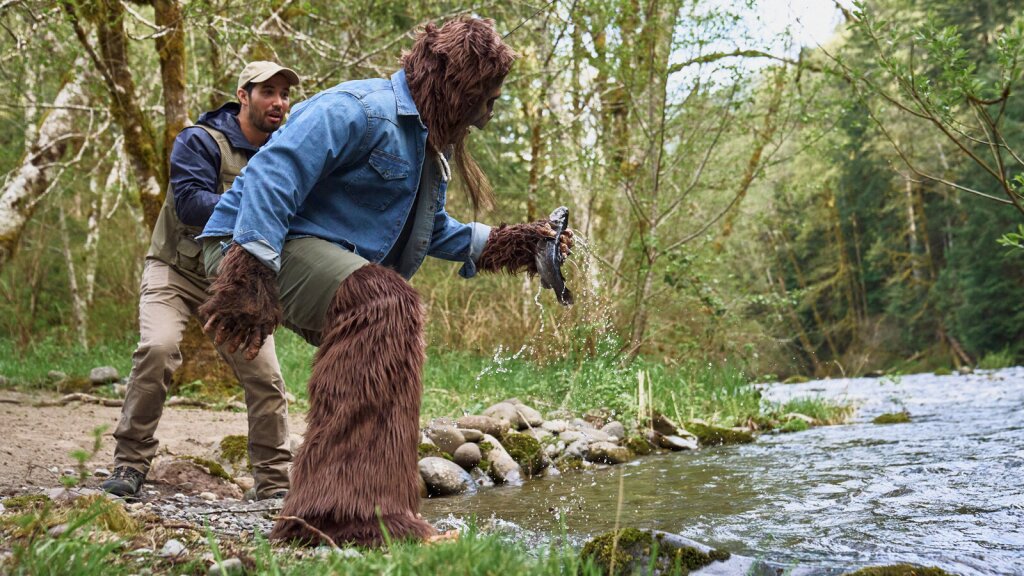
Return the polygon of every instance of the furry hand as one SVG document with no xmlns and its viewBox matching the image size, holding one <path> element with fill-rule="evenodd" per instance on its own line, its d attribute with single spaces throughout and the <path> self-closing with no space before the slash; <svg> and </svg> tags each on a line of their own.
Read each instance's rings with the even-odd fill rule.
<svg viewBox="0 0 1024 576">
<path fill-rule="evenodd" d="M 218 275 L 209 288 L 211 296 L 199 309 L 201 317 L 206 318 L 204 330 L 218 346 L 226 343 L 229 354 L 243 348 L 247 360 L 255 358 L 266 339 L 282 321 L 283 315 L 275 273 L 236 243 L 229 250 L 221 262 Z"/>
<path fill-rule="evenodd" d="M 504 224 L 492 230 L 479 260 L 478 266 L 481 270 L 493 272 L 503 271 L 509 274 L 515 274 L 525 270 L 532 276 L 538 273 L 535 256 L 546 240 L 554 237 L 556 232 L 546 220 L 529 223 L 508 225 Z M 574 243 L 572 229 L 566 229 L 559 239 L 559 249 L 564 258 L 568 256 Z"/>
</svg>

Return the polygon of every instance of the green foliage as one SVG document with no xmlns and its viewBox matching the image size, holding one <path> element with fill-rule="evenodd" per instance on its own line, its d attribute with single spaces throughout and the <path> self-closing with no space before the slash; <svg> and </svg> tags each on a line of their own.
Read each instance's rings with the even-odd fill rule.
<svg viewBox="0 0 1024 576">
<path fill-rule="evenodd" d="M 54 336 L 45 338 L 28 346 L 22 346 L 12 339 L 0 337 L 0 375 L 5 377 L 10 385 L 32 388 L 48 389 L 54 386 L 46 374 L 53 370 L 59 370 L 73 377 L 87 378 L 92 368 L 108 365 L 116 368 L 120 374 L 127 375 L 131 367 L 131 355 L 137 341 L 138 335 L 102 342 L 85 349 L 78 345 L 65 342 Z"/>
<path fill-rule="evenodd" d="M 978 368 L 991 370 L 995 370 L 1015 366 L 1017 363 L 1017 355 L 1012 352 L 1009 348 L 1004 348 L 1003 350 L 992 352 L 985 354 L 978 363 Z"/>
</svg>

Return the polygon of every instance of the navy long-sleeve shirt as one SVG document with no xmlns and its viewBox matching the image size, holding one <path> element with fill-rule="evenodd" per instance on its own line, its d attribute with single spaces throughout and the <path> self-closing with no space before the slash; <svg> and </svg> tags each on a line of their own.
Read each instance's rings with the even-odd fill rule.
<svg viewBox="0 0 1024 576">
<path fill-rule="evenodd" d="M 186 225 L 205 226 L 220 198 L 218 182 L 221 165 L 221 155 L 218 145 L 211 135 L 197 126 L 191 126 L 179 133 L 175 140 L 170 157 L 170 186 L 174 196 L 177 217 Z M 215 110 L 203 113 L 196 122 L 218 130 L 226 136 L 231 146 L 241 151 L 250 159 L 259 149 L 248 142 L 241 130 L 237 115 L 241 109 L 239 103 L 230 102 Z"/>
</svg>

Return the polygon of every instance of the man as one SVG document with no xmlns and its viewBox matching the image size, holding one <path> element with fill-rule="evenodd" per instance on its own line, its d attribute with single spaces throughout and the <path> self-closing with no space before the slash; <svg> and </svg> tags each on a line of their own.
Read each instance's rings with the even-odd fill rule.
<svg viewBox="0 0 1024 576">
<path fill-rule="evenodd" d="M 445 210 L 450 158 L 462 172 L 464 187 L 477 207 L 491 203 L 488 182 L 464 146 L 470 127 L 483 128 L 490 119 L 515 56 L 487 20 L 463 17 L 439 27 L 428 24 L 391 78 L 347 82 L 321 92 L 297 108 L 283 129 L 260 151 L 217 206 L 203 234 L 207 269 L 217 276 L 201 313 L 209 318 L 205 329 L 219 342 L 252 356 L 280 322 L 319 346 L 308 387 L 311 403 L 305 440 L 295 459 L 292 487 L 271 538 L 318 543 L 325 534 L 334 541 L 378 546 L 389 538 L 425 539 L 435 530 L 418 516 L 417 444 L 424 355 L 424 311 L 417 292 L 407 282 L 427 255 L 462 263 L 461 275 L 471 278 L 479 269 L 494 272 L 536 271 L 535 253 L 556 234 L 546 222 L 497 227 L 455 221 Z M 571 232 L 561 238 L 563 254 L 571 247 Z"/>
<path fill-rule="evenodd" d="M 296 72 L 272 62 L 257 61 L 249 63 L 239 76 L 236 93 L 238 100 L 201 115 L 197 124 L 182 131 L 175 140 L 170 159 L 170 190 L 155 226 L 142 277 L 139 308 L 140 342 L 134 354 L 127 394 L 116 431 L 115 466 L 113 475 L 101 485 L 104 490 L 118 496 L 135 496 L 139 491 L 159 446 L 155 434 L 173 372 L 183 363 L 179 347 L 186 324 L 207 296 L 208 285 L 197 238 L 219 200 L 248 161 L 282 124 L 290 106 L 289 89 L 300 82 Z M 236 353 L 218 350 L 235 374 L 244 389 L 248 415 L 248 448 L 257 498 L 283 497 L 289 486 L 288 472 L 291 459 L 285 390 L 272 338 L 268 338 L 250 363 Z"/>
</svg>

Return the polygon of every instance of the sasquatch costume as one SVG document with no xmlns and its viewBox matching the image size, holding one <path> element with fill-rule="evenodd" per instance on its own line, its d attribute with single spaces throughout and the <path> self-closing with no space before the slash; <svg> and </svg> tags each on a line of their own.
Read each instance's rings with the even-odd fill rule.
<svg viewBox="0 0 1024 576">
<path fill-rule="evenodd" d="M 202 313 L 209 319 L 205 328 L 218 342 L 253 353 L 281 321 L 319 346 L 308 387 L 310 407 L 305 441 L 294 457 L 290 490 L 281 513 L 282 519 L 275 526 L 270 537 L 319 544 L 323 534 L 337 543 L 383 544 L 383 528 L 391 539 L 425 539 L 436 531 L 418 516 L 418 431 L 424 356 L 424 314 L 418 294 L 406 283 L 426 254 L 464 263 L 463 272 L 537 273 L 537 250 L 557 234 L 547 222 L 490 227 L 458 223 L 444 209 L 448 164 L 441 151 L 448 151 L 475 206 L 489 204 L 489 188 L 464 145 L 470 124 L 482 129 L 515 56 L 487 20 L 465 17 L 425 29 L 390 80 L 353 81 L 319 94 L 297 108 L 276 137 L 250 164 L 238 185 L 223 198 L 204 233 L 207 269 L 219 270 Z M 395 249 L 402 253 L 394 272 L 388 257 Z M 317 326 L 302 324 L 313 310 Z M 316 292 L 300 299 L 295 295 L 308 287 Z M 368 122 L 367 111 L 388 121 Z M 418 254 L 408 268 L 406 255 Z M 571 247 L 571 233 L 561 245 Z"/>
<path fill-rule="evenodd" d="M 330 307 L 308 387 L 310 403 L 306 439 L 295 456 L 290 491 L 280 515 L 303 520 L 279 520 L 270 537 L 319 545 L 321 538 L 310 526 L 334 540 L 370 546 L 383 544 L 382 525 L 392 539 L 424 539 L 436 533 L 432 526 L 418 516 L 419 498 L 418 445 L 424 347 L 424 310 L 418 293 L 393 270 L 371 263 L 354 272 L 340 284 Z M 270 270 L 239 246 L 233 246 L 224 258 L 210 292 L 214 294 L 201 310 L 209 319 L 207 326 L 218 342 L 257 351 L 261 342 L 280 323 L 282 315 L 277 284 Z M 539 244 L 554 233 L 545 221 L 529 224 L 503 225 L 492 230 L 478 263 L 481 270 L 513 274 L 523 271 L 536 273 L 535 257 Z"/>
</svg>

